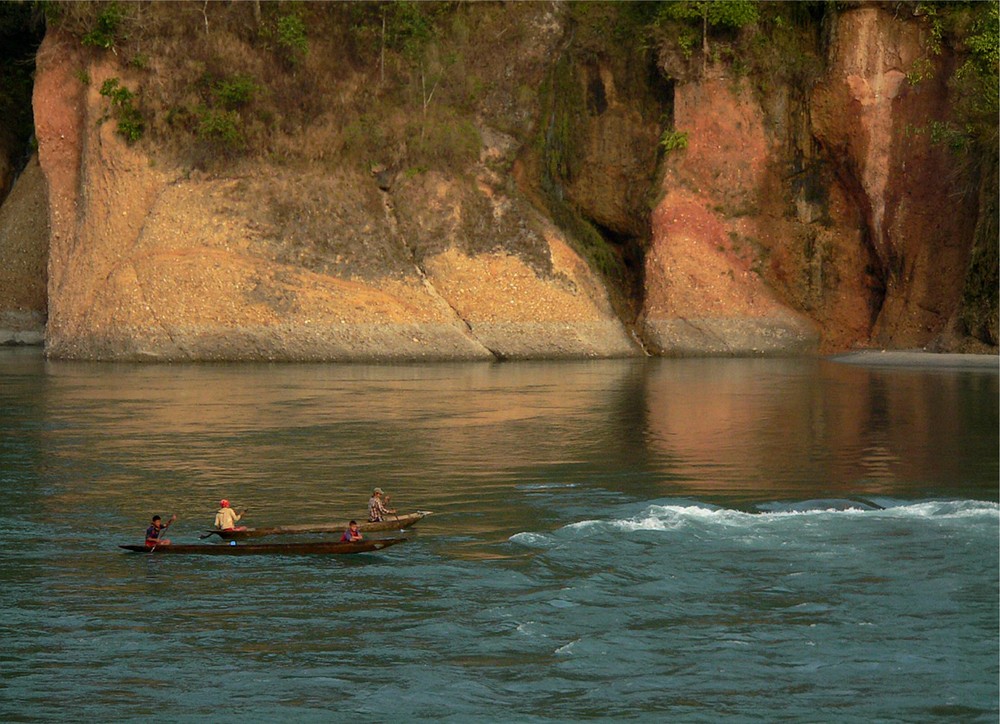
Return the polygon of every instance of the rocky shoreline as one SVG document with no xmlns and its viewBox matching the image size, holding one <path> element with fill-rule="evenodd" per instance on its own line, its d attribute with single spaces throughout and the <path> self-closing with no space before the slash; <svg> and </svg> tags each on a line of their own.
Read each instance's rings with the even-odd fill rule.
<svg viewBox="0 0 1000 724">
<path fill-rule="evenodd" d="M 544 342 L 534 336 L 522 339 L 517 347 L 501 355 L 484 347 L 452 348 L 450 353 L 420 347 L 436 337 L 428 331 L 408 328 L 405 333 L 413 343 L 392 349 L 390 344 L 372 345 L 363 350 L 356 345 L 327 345 L 320 349 L 313 347 L 295 349 L 277 345 L 272 338 L 270 345 L 258 341 L 246 346 L 247 340 L 220 337 L 213 340 L 203 339 L 203 345 L 198 351 L 178 348 L 171 353 L 136 348 L 130 352 L 106 357 L 65 353 L 58 355 L 60 359 L 83 361 L 185 362 L 194 363 L 228 361 L 255 362 L 315 362 L 363 364 L 458 361 L 517 361 L 536 360 L 547 361 L 624 358 L 647 355 L 639 345 L 622 345 L 620 335 L 611 334 L 613 344 L 592 343 L 581 347 L 579 333 L 561 343 L 551 336 Z M 1000 370 L 1000 356 L 995 353 L 951 353 L 917 349 L 913 350 L 866 350 L 819 356 L 833 362 L 855 366 L 874 367 Z M 46 354 L 44 332 L 37 329 L 0 329 L 0 348 L 33 350 Z M 683 355 L 653 355 L 668 357 L 710 357 L 815 356 L 806 351 L 793 353 L 784 349 L 738 353 L 727 348 L 687 352 Z M 387 343 L 403 334 L 398 328 L 377 330 L 374 326 L 366 331 L 369 342 L 379 339 Z M 595 330 L 584 330 L 582 334 L 591 333 Z"/>
</svg>

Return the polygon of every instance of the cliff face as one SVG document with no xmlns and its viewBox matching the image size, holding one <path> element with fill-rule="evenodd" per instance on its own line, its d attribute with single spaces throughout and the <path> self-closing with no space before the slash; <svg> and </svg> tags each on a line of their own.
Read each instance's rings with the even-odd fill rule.
<svg viewBox="0 0 1000 724">
<path fill-rule="evenodd" d="M 344 37 L 317 38 L 300 64 L 273 72 L 246 45 L 246 30 L 260 18 L 225 19 L 187 7 L 152 5 L 142 63 L 86 47 L 67 28 L 50 27 L 38 55 L 33 99 L 42 185 L 26 172 L 18 183 L 45 190 L 49 220 L 12 235 L 30 193 L 10 194 L 0 213 L 0 250 L 46 246 L 28 239 L 47 238 L 47 293 L 14 300 L 9 289 L 41 287 L 37 261 L 6 274 L 0 304 L 47 317 L 45 349 L 53 357 L 115 359 L 420 360 L 702 354 L 776 354 L 861 347 L 961 346 L 962 301 L 981 201 L 977 177 L 917 129 L 951 113 L 953 55 L 939 55 L 934 77 L 917 85 L 906 77 L 927 55 L 927 27 L 918 20 L 867 4 L 826 18 L 825 72 L 808 87 L 777 84 L 766 95 L 726 63 L 706 58 L 701 69 L 662 53 L 647 67 L 584 25 L 616 21 L 618 8 L 593 5 L 585 18 L 568 5 L 532 4 L 463 7 L 451 20 L 452 60 L 434 65 L 429 54 L 409 66 L 411 95 L 395 110 L 368 87 L 393 73 L 387 64 L 351 66 Z M 271 93 L 315 77 L 303 116 L 269 132 L 270 153 L 199 162 L 172 138 L 168 122 L 150 121 L 146 138 L 128 144 L 111 120 L 105 80 L 141 90 L 145 113 L 164 119 L 194 113 L 175 88 L 205 88 L 212 74 L 183 52 L 194 43 L 213 43 L 210 58 L 224 67 L 244 53 L 243 70 L 271 80 Z M 424 165 L 420 151 L 441 127 L 471 129 L 438 145 L 453 148 L 450 163 Z M 373 128 L 367 161 L 359 164 L 356 133 Z M 661 148 L 663 133 L 686 133 L 686 147 Z M 335 12 L 318 5 L 306 7 L 319 19 Z M 473 153 L 458 153 L 471 136 Z"/>
<path fill-rule="evenodd" d="M 137 85 L 106 57 L 82 52 L 71 37 L 50 32 L 40 49 L 34 99 L 41 163 L 49 182 L 52 232 L 49 264 L 48 355 L 65 358 L 162 359 L 390 360 L 624 356 L 638 352 L 608 303 L 606 292 L 556 227 L 507 189 L 507 180 L 488 170 L 487 160 L 511 152 L 504 135 L 485 128 L 481 161 L 466 168 L 468 179 L 432 172 L 392 179 L 391 194 L 358 170 L 303 164 L 291 169 L 268 163 L 242 164 L 239 175 L 197 173 L 156 165 L 142 149 L 121 142 L 112 123 L 101 123 L 107 104 L 97 90 L 112 76 Z M 85 87 L 76 76 L 84 66 L 91 82 Z"/>
<path fill-rule="evenodd" d="M 652 252 L 647 258 L 646 332 L 659 348 L 745 352 L 805 347 L 818 340 L 823 352 L 865 345 L 892 348 L 923 347 L 936 341 L 959 309 L 977 215 L 975 178 L 963 177 L 947 149 L 919 131 L 931 119 L 946 119 L 955 101 L 942 70 L 916 86 L 906 76 L 927 55 L 927 28 L 878 6 L 861 6 L 832 19 L 825 74 L 813 88 L 804 108 L 796 108 L 788 88 L 776 90 L 771 109 L 764 109 L 748 88 L 718 69 L 677 88 L 675 125 L 690 132 L 689 148 L 667 161 L 660 205 L 654 210 Z"/>
<path fill-rule="evenodd" d="M 912 132 L 930 119 L 946 118 L 955 101 L 946 84 L 947 74 L 941 73 L 917 85 L 908 83 L 906 73 L 923 57 L 927 43 L 926 30 L 879 8 L 863 8 L 839 17 L 831 50 L 831 70 L 828 78 L 813 92 L 812 115 L 815 136 L 835 165 L 839 181 L 862 215 L 864 234 L 874 259 L 882 299 L 874 298 L 878 311 L 871 333 L 872 343 L 884 347 L 914 347 L 929 344 L 944 328 L 958 307 L 969 259 L 972 234 L 976 221 L 977 199 L 970 179 L 960 177 L 946 147 L 932 144 L 928 135 Z"/>
<path fill-rule="evenodd" d="M 761 242 L 761 201 L 773 145 L 763 124 L 763 116 L 746 83 L 738 84 L 721 74 L 678 86 L 675 97 L 675 124 L 691 138 L 686 149 L 668 158 L 661 188 L 662 197 L 653 212 L 651 247 L 646 259 L 646 289 L 643 330 L 655 348 L 663 353 L 728 353 L 741 354 L 807 351 L 816 348 L 820 331 L 809 319 L 793 310 L 768 283 L 758 267 L 766 256 L 766 241 L 780 247 L 792 240 L 785 237 Z"/>
</svg>

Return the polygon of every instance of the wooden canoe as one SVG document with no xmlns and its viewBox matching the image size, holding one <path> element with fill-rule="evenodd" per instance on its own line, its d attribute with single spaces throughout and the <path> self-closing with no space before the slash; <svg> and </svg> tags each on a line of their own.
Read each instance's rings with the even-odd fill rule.
<svg viewBox="0 0 1000 724">
<path fill-rule="evenodd" d="M 216 535 L 226 540 L 238 540 L 275 535 L 291 535 L 325 533 L 336 533 L 341 534 L 348 528 L 349 520 L 340 523 L 291 525 L 284 526 L 253 528 L 247 528 L 243 530 L 222 530 L 214 529 L 206 531 L 200 538 L 206 538 L 212 535 Z M 363 519 L 358 521 L 359 530 L 363 532 L 370 532 L 394 530 L 401 530 L 411 527 L 427 516 L 432 514 L 431 511 L 419 511 L 397 515 L 393 515 L 387 519 L 379 522 L 369 522 Z"/>
<path fill-rule="evenodd" d="M 405 538 L 386 538 L 356 542 L 322 541 L 287 543 L 257 543 L 243 544 L 233 541 L 227 544 L 177 544 L 149 547 L 143 544 L 135 545 L 120 545 L 119 548 L 138 553 L 167 554 L 243 555 L 264 554 L 295 555 L 310 554 L 352 554 L 376 551 L 405 541 Z"/>
</svg>

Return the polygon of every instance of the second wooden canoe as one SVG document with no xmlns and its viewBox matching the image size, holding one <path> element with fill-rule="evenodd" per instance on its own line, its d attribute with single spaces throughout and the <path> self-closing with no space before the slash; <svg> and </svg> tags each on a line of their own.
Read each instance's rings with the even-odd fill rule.
<svg viewBox="0 0 1000 724">
<path fill-rule="evenodd" d="M 206 538 L 212 535 L 216 535 L 225 540 L 238 540 L 276 535 L 293 535 L 327 533 L 343 533 L 349 525 L 349 521 L 335 523 L 323 524 L 309 524 L 254 528 L 247 528 L 243 530 L 222 530 L 214 529 L 206 531 L 200 538 Z M 427 516 L 433 513 L 430 511 L 418 511 L 397 515 L 391 515 L 388 519 L 378 522 L 370 522 L 363 519 L 358 521 L 359 530 L 363 532 L 370 532 L 396 530 L 401 530 L 411 527 Z"/>
</svg>

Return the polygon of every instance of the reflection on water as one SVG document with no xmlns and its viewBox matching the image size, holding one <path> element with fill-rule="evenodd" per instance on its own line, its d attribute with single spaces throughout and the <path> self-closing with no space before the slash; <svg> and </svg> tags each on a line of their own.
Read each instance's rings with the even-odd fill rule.
<svg viewBox="0 0 1000 724">
<path fill-rule="evenodd" d="M 784 360 L 696 360 L 657 364 L 649 376 L 647 401 L 651 446 L 684 481 L 680 485 L 709 495 L 714 491 L 726 495 L 741 489 L 747 498 L 841 493 L 905 495 L 971 493 L 994 500 L 997 454 L 997 374 L 988 371 L 967 374 L 936 371 L 868 369 L 818 361 Z"/>
<path fill-rule="evenodd" d="M 53 512 L 84 509 L 94 515 L 133 520 L 140 511 L 176 512 L 185 519 L 207 519 L 222 495 L 251 506 L 256 525 L 324 519 L 330 511 L 361 515 L 369 490 L 377 485 L 391 489 L 400 508 L 435 508 L 472 517 L 518 504 L 509 496 L 514 486 L 552 485 L 598 487 L 612 496 L 651 498 L 678 495 L 729 503 L 853 495 L 959 495 L 996 500 L 998 375 L 989 372 L 868 369 L 814 360 L 635 360 L 590 362 L 398 366 L 286 365 L 211 365 L 189 366 L 42 362 L 38 356 L 3 354 L 5 434 L 23 440 L 10 464 L 32 464 Z M 532 496 L 566 496 L 569 489 L 535 489 Z"/>
</svg>

